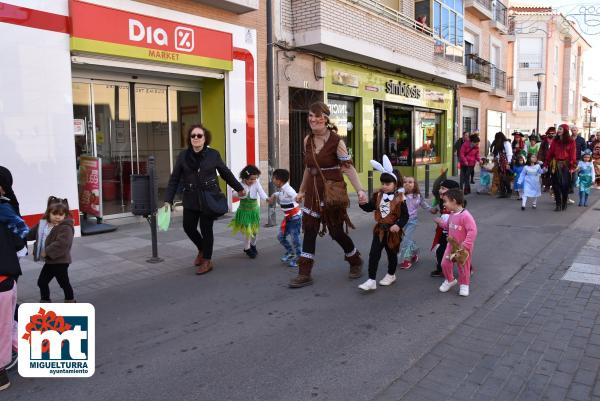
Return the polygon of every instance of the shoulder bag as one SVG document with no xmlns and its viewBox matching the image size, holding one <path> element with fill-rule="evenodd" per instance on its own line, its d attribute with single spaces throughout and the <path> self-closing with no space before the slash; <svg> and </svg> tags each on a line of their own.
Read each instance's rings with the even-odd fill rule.
<svg viewBox="0 0 600 401">
<path fill-rule="evenodd" d="M 324 185 L 324 197 L 323 201 L 326 208 L 341 208 L 345 209 L 349 207 L 349 199 L 346 184 L 343 178 L 341 181 L 327 180 L 324 176 L 316 158 L 316 148 L 313 137 L 311 135 L 312 149 L 312 156 L 322 178 Z"/>
</svg>

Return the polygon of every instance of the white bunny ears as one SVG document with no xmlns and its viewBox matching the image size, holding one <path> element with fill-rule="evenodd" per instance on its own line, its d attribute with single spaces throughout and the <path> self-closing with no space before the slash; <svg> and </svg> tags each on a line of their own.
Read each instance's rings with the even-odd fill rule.
<svg viewBox="0 0 600 401">
<path fill-rule="evenodd" d="M 395 178 L 396 182 L 398 182 L 398 177 L 394 174 L 393 167 L 387 155 L 383 155 L 383 160 L 382 158 L 383 165 L 375 160 L 371 160 L 370 162 L 374 169 L 382 173 L 386 173 L 391 175 L 391 176 Z"/>
</svg>

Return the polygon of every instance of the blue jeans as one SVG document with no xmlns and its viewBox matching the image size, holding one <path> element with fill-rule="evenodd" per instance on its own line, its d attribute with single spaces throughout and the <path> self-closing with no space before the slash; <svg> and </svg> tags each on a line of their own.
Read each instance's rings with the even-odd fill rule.
<svg viewBox="0 0 600 401">
<path fill-rule="evenodd" d="M 284 234 L 280 230 L 277 237 L 278 240 L 285 249 L 287 254 L 299 256 L 302 251 L 301 240 L 300 241 L 302 216 L 298 215 L 293 217 L 287 221 Z M 293 243 L 293 248 L 288 239 L 288 234 L 291 238 Z"/>
<path fill-rule="evenodd" d="M 409 260 L 418 253 L 418 249 L 416 243 L 413 239 L 413 236 L 417 226 L 418 222 L 418 218 L 410 218 L 402 230 L 404 234 L 402 239 L 400 253 L 400 261 Z"/>
<path fill-rule="evenodd" d="M 584 191 L 579 191 L 579 206 L 587 206 L 588 202 L 588 193 L 587 193 Z"/>
</svg>

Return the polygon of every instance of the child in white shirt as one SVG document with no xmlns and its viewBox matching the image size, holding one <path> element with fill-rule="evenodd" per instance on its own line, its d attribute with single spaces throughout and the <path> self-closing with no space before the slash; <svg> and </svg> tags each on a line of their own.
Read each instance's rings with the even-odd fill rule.
<svg viewBox="0 0 600 401">
<path fill-rule="evenodd" d="M 296 200 L 297 193 L 288 182 L 290 174 L 286 169 L 275 169 L 272 175 L 272 182 L 279 190 L 271 196 L 269 200 L 271 205 L 276 199 L 285 215 L 282 221 L 280 232 L 277 237 L 282 246 L 285 248 L 285 254 L 281 257 L 281 261 L 288 264 L 291 267 L 297 267 L 297 260 L 302 250 L 300 237 L 301 233 L 302 213 Z M 287 240 L 289 235 L 292 240 L 292 244 Z"/>
</svg>

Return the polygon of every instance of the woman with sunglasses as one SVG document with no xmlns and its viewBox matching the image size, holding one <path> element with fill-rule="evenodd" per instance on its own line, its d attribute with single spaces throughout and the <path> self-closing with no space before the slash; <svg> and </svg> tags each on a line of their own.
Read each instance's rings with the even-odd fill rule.
<svg viewBox="0 0 600 401">
<path fill-rule="evenodd" d="M 183 227 L 185 232 L 198 249 L 198 253 L 193 264 L 198 267 L 196 274 L 204 274 L 210 272 L 213 268 L 212 257 L 214 237 L 213 232 L 213 224 L 216 217 L 202 205 L 199 199 L 202 191 L 219 191 L 217 172 L 241 197 L 245 195 L 244 189 L 223 161 L 218 151 L 209 147 L 211 140 L 211 132 L 201 124 L 191 125 L 188 131 L 188 148 L 179 154 L 168 184 L 165 196 L 165 202 L 172 206 L 175 195 L 181 181 L 183 185 Z M 197 229 L 200 224 L 200 233 Z"/>
</svg>

